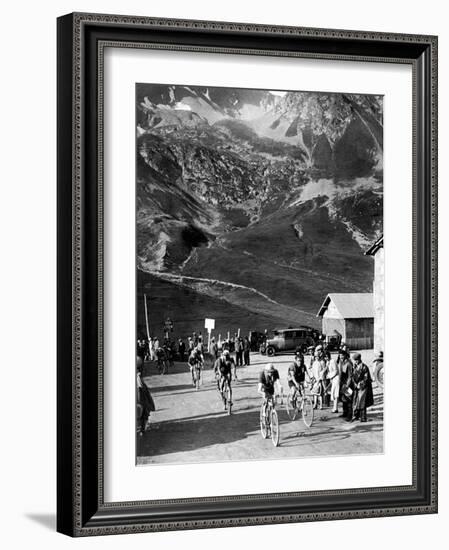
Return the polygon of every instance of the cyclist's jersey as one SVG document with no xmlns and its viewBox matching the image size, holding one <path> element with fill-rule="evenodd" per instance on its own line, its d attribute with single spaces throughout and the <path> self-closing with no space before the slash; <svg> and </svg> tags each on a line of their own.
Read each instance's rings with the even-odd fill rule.
<svg viewBox="0 0 449 550">
<path fill-rule="evenodd" d="M 271 372 L 267 372 L 264 370 L 260 372 L 259 377 L 259 383 L 262 384 L 262 387 L 265 392 L 271 395 L 274 395 L 275 388 L 274 387 L 276 381 L 280 379 L 279 373 L 276 369 Z"/>
<path fill-rule="evenodd" d="M 290 366 L 288 370 L 289 384 L 290 385 L 294 385 L 291 379 L 292 377 L 299 385 L 299 383 L 303 383 L 305 379 L 305 364 L 299 365 L 296 362 Z"/>
<path fill-rule="evenodd" d="M 201 354 L 197 353 L 191 353 L 190 357 L 189 355 L 188 364 L 191 366 L 189 367 L 194 367 L 198 365 L 201 365 L 203 361 L 203 358 Z"/>
<path fill-rule="evenodd" d="M 216 360 L 214 367 L 215 372 L 221 376 L 219 377 L 230 377 L 232 372 L 232 365 L 233 363 L 232 359 L 228 360 L 224 360 L 223 358 L 220 358 Z"/>
</svg>

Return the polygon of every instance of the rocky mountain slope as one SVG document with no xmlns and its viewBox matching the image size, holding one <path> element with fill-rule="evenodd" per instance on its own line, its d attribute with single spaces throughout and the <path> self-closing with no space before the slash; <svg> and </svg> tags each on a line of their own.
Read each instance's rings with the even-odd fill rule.
<svg viewBox="0 0 449 550">
<path fill-rule="evenodd" d="M 218 318 L 217 302 L 235 313 L 235 326 L 257 329 L 270 328 L 266 323 L 317 325 L 316 312 L 327 292 L 371 291 L 373 272 L 372 259 L 364 256 L 363 251 L 382 229 L 382 149 L 379 136 L 381 121 L 381 99 L 341 95 L 288 93 L 281 96 L 266 91 L 141 84 L 137 86 L 137 259 L 140 274 L 139 292 L 151 294 L 155 279 L 161 282 L 167 299 L 151 309 L 152 321 L 158 328 L 166 317 L 175 315 L 169 302 L 177 301 L 176 317 L 183 317 L 178 308 L 188 311 L 193 324 L 202 322 L 205 300 L 211 300 L 209 316 Z M 202 308 L 195 313 L 195 295 L 202 295 Z M 228 316 L 219 308 L 221 316 L 229 326 Z"/>
</svg>

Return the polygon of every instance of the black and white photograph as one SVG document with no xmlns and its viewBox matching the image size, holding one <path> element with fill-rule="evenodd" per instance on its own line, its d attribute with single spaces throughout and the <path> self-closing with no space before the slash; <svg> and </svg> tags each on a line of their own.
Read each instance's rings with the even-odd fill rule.
<svg viewBox="0 0 449 550">
<path fill-rule="evenodd" d="M 383 212 L 383 96 L 313 91 L 284 91 L 138 83 L 136 89 L 136 295 L 137 394 L 136 442 L 137 464 L 170 464 L 378 454 L 383 452 L 383 333 L 384 329 Z"/>
</svg>

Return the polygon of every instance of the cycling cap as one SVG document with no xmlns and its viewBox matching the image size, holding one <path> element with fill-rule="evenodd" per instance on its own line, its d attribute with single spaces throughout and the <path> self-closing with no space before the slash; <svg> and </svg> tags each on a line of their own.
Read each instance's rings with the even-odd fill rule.
<svg viewBox="0 0 449 550">
<path fill-rule="evenodd" d="M 266 365 L 265 368 L 266 371 L 270 371 L 271 372 L 275 370 L 274 364 L 270 363 Z"/>
</svg>

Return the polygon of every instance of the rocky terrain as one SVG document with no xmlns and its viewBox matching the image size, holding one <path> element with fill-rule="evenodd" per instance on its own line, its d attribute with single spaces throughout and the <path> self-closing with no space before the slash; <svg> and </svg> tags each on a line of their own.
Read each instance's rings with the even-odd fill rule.
<svg viewBox="0 0 449 550">
<path fill-rule="evenodd" d="M 382 230 L 383 187 L 382 170 L 382 100 L 374 96 L 293 92 L 278 94 L 267 91 L 139 84 L 137 90 L 137 216 L 138 330 L 143 335 L 142 293 L 146 293 L 151 300 L 150 323 L 159 332 L 166 317 L 172 317 L 181 336 L 202 326 L 205 316 L 217 318 L 217 331 L 257 329 L 303 324 L 319 326 L 316 313 L 327 292 L 371 291 L 374 264 L 363 252 Z"/>
</svg>

